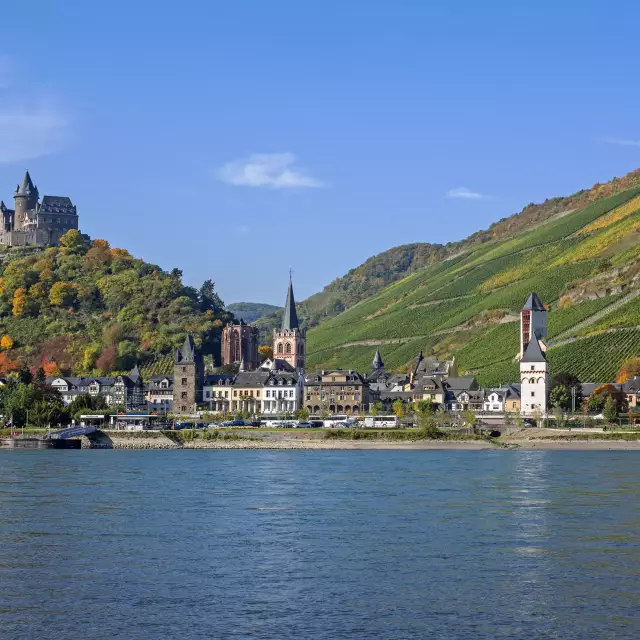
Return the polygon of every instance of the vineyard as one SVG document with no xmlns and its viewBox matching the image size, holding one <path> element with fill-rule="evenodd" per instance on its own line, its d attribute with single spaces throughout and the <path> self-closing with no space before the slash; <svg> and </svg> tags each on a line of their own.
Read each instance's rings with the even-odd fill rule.
<svg viewBox="0 0 640 640">
<path fill-rule="evenodd" d="M 406 369 L 418 350 L 444 358 L 456 355 L 460 371 L 472 371 L 483 384 L 496 384 L 519 378 L 517 364 L 513 360 L 519 348 L 518 323 L 513 321 L 495 325 L 496 319 L 514 320 L 532 290 L 549 306 L 547 341 L 553 342 L 579 324 L 627 295 L 632 283 L 619 274 L 615 276 L 616 295 L 597 289 L 598 298 L 566 305 L 570 292 L 584 289 L 595 278 L 603 289 L 603 269 L 633 265 L 640 254 L 634 234 L 640 226 L 640 188 L 636 187 L 601 199 L 569 213 L 551 219 L 510 239 L 469 246 L 459 255 L 421 269 L 311 330 L 308 335 L 308 368 L 344 367 L 368 370 L 375 350 L 370 344 L 401 338 L 402 344 L 382 344 L 382 356 L 389 371 Z M 640 301 L 633 300 L 581 330 L 584 339 L 552 346 L 548 353 L 553 368 L 561 366 L 576 372 L 614 376 L 623 357 L 636 349 L 632 336 L 617 348 L 608 348 L 606 357 L 593 351 L 596 345 L 605 344 L 605 338 L 593 333 L 615 326 L 630 327 L 640 326 Z M 578 356 L 583 346 L 592 350 L 588 355 Z"/>
</svg>

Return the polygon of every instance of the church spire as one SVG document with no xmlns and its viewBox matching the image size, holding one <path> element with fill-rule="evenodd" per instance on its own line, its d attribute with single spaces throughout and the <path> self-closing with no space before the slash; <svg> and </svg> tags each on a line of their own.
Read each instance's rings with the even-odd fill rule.
<svg viewBox="0 0 640 640">
<path fill-rule="evenodd" d="M 281 329 L 283 331 L 288 331 L 299 328 L 298 318 L 297 316 L 294 296 L 291 277 L 291 271 L 290 273 L 290 281 L 283 315 Z"/>
<path fill-rule="evenodd" d="M 379 348 L 379 346 L 376 350 L 375 356 L 372 365 L 373 370 L 379 370 L 384 368 L 384 364 L 382 360 Z"/>
<path fill-rule="evenodd" d="M 21 184 L 16 189 L 15 195 L 20 196 L 29 196 L 38 192 L 32 181 L 30 175 L 27 170 Z"/>
</svg>

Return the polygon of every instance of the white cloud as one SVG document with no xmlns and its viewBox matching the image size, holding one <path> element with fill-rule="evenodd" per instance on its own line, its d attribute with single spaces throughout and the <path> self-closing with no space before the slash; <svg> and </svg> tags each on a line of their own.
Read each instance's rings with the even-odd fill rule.
<svg viewBox="0 0 640 640">
<path fill-rule="evenodd" d="M 21 83 L 19 87 L 14 86 L 14 65 L 9 57 L 0 55 L 0 164 L 19 162 L 52 153 L 61 149 L 69 138 L 69 119 L 59 107 L 48 97 L 34 91 L 24 79 L 24 73 L 21 74 Z"/>
<path fill-rule="evenodd" d="M 459 188 L 454 188 L 448 191 L 445 196 L 447 198 L 470 199 L 489 199 L 490 196 L 473 191 L 465 187 L 457 187 Z"/>
<path fill-rule="evenodd" d="M 293 153 L 276 153 L 274 154 L 254 154 L 246 158 L 233 161 L 226 164 L 216 170 L 216 175 L 219 180 L 236 186 L 265 187 L 277 189 L 290 188 L 316 188 L 325 186 L 323 182 L 309 175 L 295 166 L 296 158 Z"/>
<path fill-rule="evenodd" d="M 13 163 L 38 157 L 52 153 L 61 149 L 69 138 L 69 122 L 66 116 L 56 108 L 46 103 L 22 105 L 14 103 L 10 105 L 4 105 L 0 103 L 0 163 Z"/>
<path fill-rule="evenodd" d="M 640 140 L 623 139 L 615 138 L 604 138 L 602 141 L 605 143 L 626 146 L 631 146 L 640 147 Z"/>
</svg>

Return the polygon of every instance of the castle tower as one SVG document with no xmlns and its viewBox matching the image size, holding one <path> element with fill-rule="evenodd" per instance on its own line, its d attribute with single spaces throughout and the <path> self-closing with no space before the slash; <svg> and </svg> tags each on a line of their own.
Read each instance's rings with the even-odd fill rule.
<svg viewBox="0 0 640 640">
<path fill-rule="evenodd" d="M 539 413 L 542 417 L 547 413 L 548 386 L 548 363 L 535 333 L 533 333 L 520 362 L 521 400 L 521 414 L 531 416 Z"/>
<path fill-rule="evenodd" d="M 198 404 L 202 402 L 202 396 L 204 380 L 204 367 L 202 358 L 190 334 L 187 334 L 184 344 L 181 349 L 176 350 L 174 362 L 174 376 L 173 409 L 175 413 L 192 415 L 196 413 Z"/>
<path fill-rule="evenodd" d="M 290 281 L 280 330 L 274 330 L 273 337 L 273 343 L 274 359 L 286 362 L 297 371 L 304 371 L 305 363 L 306 341 L 306 331 L 299 326 L 291 278 L 290 274 Z"/>
<path fill-rule="evenodd" d="M 237 363 L 244 359 L 247 371 L 252 371 L 257 369 L 259 365 L 258 345 L 259 337 L 259 332 L 258 328 L 245 324 L 241 319 L 239 324 L 229 323 L 223 328 L 221 346 L 222 364 L 227 365 Z"/>
<path fill-rule="evenodd" d="M 37 209 L 39 197 L 39 193 L 32 181 L 28 171 L 26 171 L 22 184 L 18 185 L 14 193 L 15 209 L 14 219 L 15 223 L 15 229 L 23 229 L 28 218 L 28 212 Z"/>
<path fill-rule="evenodd" d="M 535 292 L 532 292 L 526 302 L 521 311 L 520 347 L 519 358 L 522 358 L 530 341 L 534 335 L 540 340 L 546 336 L 546 310 L 540 299 Z"/>
</svg>

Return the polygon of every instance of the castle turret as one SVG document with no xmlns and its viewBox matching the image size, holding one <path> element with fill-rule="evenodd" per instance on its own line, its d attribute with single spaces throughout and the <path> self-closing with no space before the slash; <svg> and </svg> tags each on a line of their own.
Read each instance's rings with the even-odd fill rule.
<svg viewBox="0 0 640 640">
<path fill-rule="evenodd" d="M 188 334 L 181 349 L 177 349 L 174 361 L 174 391 L 173 406 L 174 412 L 181 414 L 195 414 L 198 403 L 202 402 L 202 395 L 204 380 L 204 367 L 202 357 L 194 342 L 192 336 Z"/>
<path fill-rule="evenodd" d="M 18 185 L 14 193 L 15 209 L 14 219 L 15 229 L 23 229 L 29 217 L 27 212 L 37 209 L 39 197 L 38 191 L 32 181 L 28 171 L 26 171 L 22 183 Z"/>
</svg>

